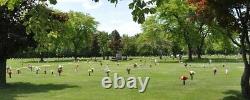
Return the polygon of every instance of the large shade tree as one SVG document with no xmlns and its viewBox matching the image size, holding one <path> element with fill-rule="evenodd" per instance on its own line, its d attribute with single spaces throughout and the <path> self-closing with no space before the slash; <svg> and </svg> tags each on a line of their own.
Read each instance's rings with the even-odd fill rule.
<svg viewBox="0 0 250 100">
<path fill-rule="evenodd" d="M 65 34 L 62 34 L 64 29 L 63 25 L 64 23 L 68 18 L 66 14 L 61 12 L 52 10 L 47 7 L 47 3 L 45 2 L 41 2 L 36 6 L 31 9 L 31 11 L 25 16 L 32 16 L 28 19 L 24 21 L 26 22 L 24 24 L 28 26 L 26 28 L 28 33 L 36 33 L 34 37 L 35 41 L 39 43 L 38 44 L 36 48 L 36 50 L 39 55 L 41 59 L 40 61 L 44 61 L 43 59 L 46 53 L 53 50 L 57 45 L 61 45 L 59 43 L 59 39 L 64 39 L 61 37 Z"/>
<path fill-rule="evenodd" d="M 250 58 L 247 56 L 250 56 L 250 41 L 249 37 L 250 25 L 250 1 L 248 0 L 191 0 L 191 2 L 198 3 L 197 8 L 200 9 L 196 12 L 200 13 L 207 10 L 207 9 L 211 9 L 210 14 L 214 17 L 217 22 L 226 32 L 223 32 L 228 38 L 232 40 L 232 42 L 236 45 L 240 47 L 243 61 L 244 63 L 244 71 L 241 78 L 241 85 L 242 95 L 248 100 L 250 99 L 250 85 L 249 81 L 250 75 Z"/>
<path fill-rule="evenodd" d="M 91 45 L 93 33 L 97 32 L 96 31 L 97 26 L 97 22 L 95 21 L 93 17 L 92 17 L 87 14 L 82 13 L 80 12 L 76 12 L 70 11 L 68 14 L 69 18 L 67 22 L 66 23 L 66 29 L 65 29 L 67 34 L 66 35 L 67 40 L 70 40 L 68 44 L 68 48 L 72 48 L 72 52 L 74 53 L 74 58 L 77 59 L 77 58 L 81 52 L 82 50 L 87 51 L 87 50 Z"/>
<path fill-rule="evenodd" d="M 191 17 L 194 13 L 194 9 L 193 7 L 188 5 L 188 2 L 181 0 L 167 0 L 169 1 L 165 1 L 165 3 L 159 7 L 158 11 L 160 16 L 160 19 L 165 26 L 165 30 L 169 33 L 172 33 L 172 35 L 176 35 L 183 40 L 187 47 L 188 53 L 188 59 L 191 60 L 193 59 L 193 55 L 195 47 L 197 46 L 199 42 L 198 42 L 200 38 L 198 33 L 196 30 L 197 24 L 196 26 L 194 22 L 191 21 L 190 15 Z"/>
<path fill-rule="evenodd" d="M 28 9 L 32 6 L 32 2 L 31 2 L 25 1 L 27 2 L 23 2 L 18 6 L 17 6 L 11 11 L 9 11 L 7 6 L 6 5 L 0 6 L 0 34 L 1 32 L 0 39 L 0 86 L 4 86 L 6 83 L 6 62 L 7 58 L 14 54 L 19 50 L 21 50 L 29 46 L 33 40 L 32 38 L 32 34 L 26 34 L 26 28 L 23 24 L 23 20 L 20 17 L 24 10 Z"/>
<path fill-rule="evenodd" d="M 28 33 L 26 29 L 28 25 L 24 23 L 26 20 L 31 18 L 33 16 L 28 14 L 29 13 L 35 8 L 40 5 L 40 2 L 43 2 L 47 0 L 38 1 L 40 0 L 1 0 L 0 3 L 0 29 L 1 27 L 0 34 L 1 32 L 0 39 L 0 67 L 0 86 L 5 86 L 6 84 L 6 60 L 12 55 L 21 50 L 23 50 L 28 47 L 35 46 L 34 38 L 33 38 L 36 34 L 37 33 L 31 31 L 29 32 Z M 55 0 L 51 0 L 51 3 L 55 4 Z"/>
</svg>

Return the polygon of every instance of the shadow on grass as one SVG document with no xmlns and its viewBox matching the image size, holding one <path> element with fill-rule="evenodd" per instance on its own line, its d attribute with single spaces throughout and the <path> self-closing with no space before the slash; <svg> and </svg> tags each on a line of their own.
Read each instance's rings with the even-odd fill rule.
<svg viewBox="0 0 250 100">
<path fill-rule="evenodd" d="M 61 59 L 59 60 L 52 60 L 40 62 L 38 60 L 26 61 L 23 63 L 39 63 L 37 62 L 42 63 L 51 63 L 64 62 L 74 62 L 74 60 L 72 59 L 62 59 L 64 60 Z"/>
<path fill-rule="evenodd" d="M 228 95 L 221 100 L 245 100 L 242 96 L 240 91 L 233 90 L 229 90 L 229 91 L 222 92 L 226 95 Z"/>
<path fill-rule="evenodd" d="M 66 84 L 43 84 L 39 85 L 28 83 L 24 83 L 20 82 L 18 83 L 12 83 L 5 86 L 7 87 L 1 88 L 0 89 L 0 96 L 1 100 L 16 100 L 16 97 L 21 97 L 26 94 L 39 93 L 45 93 L 51 91 L 57 90 L 61 90 L 69 88 L 75 88 L 79 86 L 68 85 Z"/>
<path fill-rule="evenodd" d="M 229 62 L 234 63 L 238 63 L 243 62 L 242 59 L 238 59 L 228 58 L 206 58 L 198 59 L 196 58 L 191 61 L 187 60 L 183 60 L 186 62 L 199 63 L 208 63 L 210 59 L 211 59 L 213 63 Z"/>
<path fill-rule="evenodd" d="M 211 59 L 212 61 L 212 63 L 223 63 L 221 62 L 230 63 L 242 63 L 243 62 L 242 59 L 227 58 L 200 58 L 202 59 L 195 58 L 194 57 L 192 61 L 191 61 L 186 58 L 184 58 L 183 57 L 182 62 L 186 63 L 184 62 L 191 63 L 209 63 L 209 60 Z M 160 63 L 179 63 L 179 59 L 175 58 L 177 59 L 163 59 L 158 62 Z"/>
<path fill-rule="evenodd" d="M 158 62 L 161 63 L 179 63 L 179 61 L 175 60 L 164 60 L 166 61 L 163 60 Z"/>
</svg>

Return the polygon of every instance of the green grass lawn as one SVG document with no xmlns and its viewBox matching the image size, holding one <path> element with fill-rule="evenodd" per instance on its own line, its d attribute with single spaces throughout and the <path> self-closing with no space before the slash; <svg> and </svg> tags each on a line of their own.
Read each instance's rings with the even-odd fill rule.
<svg viewBox="0 0 250 100">
<path fill-rule="evenodd" d="M 215 62 L 210 65 L 205 61 L 201 63 L 196 62 L 194 63 L 189 63 L 193 66 L 187 68 L 196 72 L 193 80 L 187 80 L 186 85 L 182 85 L 180 78 L 181 75 L 187 75 L 189 78 L 189 73 L 187 69 L 185 69 L 182 63 L 173 63 L 177 61 L 169 59 L 164 59 L 160 61 L 159 65 L 154 66 L 153 59 L 145 58 L 136 58 L 132 60 L 119 62 L 121 66 L 117 66 L 117 62 L 107 61 L 103 61 L 103 66 L 100 66 L 100 62 L 90 61 L 88 64 L 85 58 L 79 62 L 80 67 L 78 72 L 75 72 L 74 69 L 77 63 L 75 63 L 70 59 L 59 59 L 62 61 L 57 61 L 51 58 L 46 63 L 37 63 L 38 59 L 9 59 L 7 65 L 12 67 L 13 77 L 6 80 L 9 84 L 7 88 L 0 88 L 0 100 L 240 100 L 240 77 L 243 70 L 243 63 L 235 61 L 236 62 Z M 143 77 L 143 79 L 148 76 L 150 79 L 147 89 L 144 93 L 139 93 L 137 89 L 129 89 L 125 87 L 124 89 L 104 89 L 101 85 L 101 79 L 105 76 L 104 69 L 107 63 L 109 64 L 111 71 L 110 77 L 113 79 L 113 73 L 117 73 L 121 76 L 126 78 L 130 76 L 139 77 Z M 38 75 L 26 68 L 21 69 L 22 73 L 18 75 L 14 69 L 22 67 L 22 63 L 24 68 L 29 64 L 42 67 Z M 63 74 L 60 78 L 56 72 L 59 63 L 64 66 L 64 70 Z M 225 76 L 225 70 L 222 66 L 224 63 L 229 69 L 229 74 Z M 93 76 L 88 76 L 88 69 L 95 68 Z M 213 67 L 217 67 L 218 71 L 216 76 L 213 75 Z M 49 65 L 47 74 L 45 75 L 43 71 L 45 66 Z M 131 75 L 127 75 L 126 68 L 130 67 L 131 67 Z M 130 66 L 135 63 L 143 65 L 136 68 Z M 50 70 L 54 70 L 56 75 L 51 75 Z M 202 68 L 204 64 L 207 68 Z M 149 64 L 153 65 L 151 69 Z M 139 59 L 143 59 L 142 63 Z M 229 58 L 234 60 L 234 57 Z"/>
</svg>

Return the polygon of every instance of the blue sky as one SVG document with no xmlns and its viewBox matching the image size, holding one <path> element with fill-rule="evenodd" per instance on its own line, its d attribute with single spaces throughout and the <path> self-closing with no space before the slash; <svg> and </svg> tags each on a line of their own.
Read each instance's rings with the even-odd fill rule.
<svg viewBox="0 0 250 100">
<path fill-rule="evenodd" d="M 110 4 L 112 3 L 107 2 L 107 0 L 100 0 L 100 2 L 98 3 L 96 3 L 91 0 L 58 0 L 58 2 L 53 8 L 61 10 L 66 12 L 71 10 L 74 11 L 78 11 L 86 13 L 89 13 L 93 18 L 94 16 L 95 20 L 99 22 L 98 29 L 100 31 L 112 32 L 114 29 L 118 30 L 120 34 L 127 34 L 131 36 L 141 32 L 141 28 L 139 24 L 135 23 L 132 19 L 131 11 L 128 7 L 128 4 L 133 0 L 122 0 L 118 3 L 116 7 L 115 8 L 115 4 Z"/>
</svg>

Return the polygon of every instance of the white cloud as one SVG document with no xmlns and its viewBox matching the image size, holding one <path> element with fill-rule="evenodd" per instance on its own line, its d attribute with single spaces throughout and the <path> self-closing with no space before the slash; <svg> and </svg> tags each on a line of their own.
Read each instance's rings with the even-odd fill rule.
<svg viewBox="0 0 250 100">
<path fill-rule="evenodd" d="M 123 34 L 127 34 L 131 36 L 132 35 L 137 34 L 135 33 L 140 33 L 141 32 L 140 28 L 141 29 L 140 25 L 137 24 L 133 22 L 126 22 L 128 23 L 124 23 L 119 26 L 118 26 L 117 30 L 121 32 Z"/>
<path fill-rule="evenodd" d="M 136 34 L 141 32 L 141 26 L 138 24 L 134 22 L 126 22 L 116 21 L 118 22 L 114 21 L 110 21 L 112 22 L 108 24 L 107 23 L 105 24 L 101 24 L 98 26 L 98 30 L 103 31 L 109 32 L 110 33 L 114 30 L 116 29 L 121 35 L 125 34 L 129 34 L 127 35 L 132 36 Z"/>
</svg>

